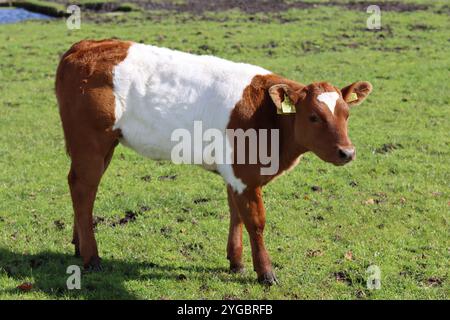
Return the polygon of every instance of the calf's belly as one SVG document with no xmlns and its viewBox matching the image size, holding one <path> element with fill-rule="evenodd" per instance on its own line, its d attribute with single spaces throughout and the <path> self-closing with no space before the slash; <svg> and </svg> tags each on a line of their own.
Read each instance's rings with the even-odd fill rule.
<svg viewBox="0 0 450 320">
<path fill-rule="evenodd" d="M 115 127 L 121 130 L 122 137 L 120 141 L 123 145 L 150 159 L 157 160 L 165 160 L 174 161 L 172 154 L 174 147 L 185 141 L 188 148 L 184 148 L 183 151 L 189 153 L 191 161 L 184 164 L 197 164 L 208 170 L 216 171 L 217 167 L 215 162 L 212 164 L 210 158 L 206 159 L 203 152 L 209 143 L 203 140 L 203 133 L 212 128 L 220 131 L 225 139 L 225 124 L 220 124 L 212 122 L 208 117 L 202 118 L 198 116 L 193 116 L 194 112 L 172 112 L 169 117 L 157 111 L 159 108 L 153 108 L 150 110 L 147 106 L 147 112 L 140 112 L 136 114 L 130 110 L 125 113 Z M 182 137 L 179 136 L 181 131 Z"/>
</svg>

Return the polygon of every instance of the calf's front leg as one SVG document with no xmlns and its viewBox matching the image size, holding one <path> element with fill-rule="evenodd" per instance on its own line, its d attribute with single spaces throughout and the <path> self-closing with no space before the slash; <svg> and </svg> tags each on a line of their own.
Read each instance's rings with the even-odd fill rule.
<svg viewBox="0 0 450 320">
<path fill-rule="evenodd" d="M 260 187 L 252 189 L 247 188 L 242 194 L 233 193 L 234 202 L 239 210 L 240 216 L 249 234 L 252 252 L 253 265 L 258 277 L 258 281 L 263 284 L 272 285 L 278 283 L 275 275 L 273 271 L 269 256 L 265 247 L 264 242 L 263 233 L 265 225 L 265 210 L 262 197 L 262 192 Z"/>
</svg>

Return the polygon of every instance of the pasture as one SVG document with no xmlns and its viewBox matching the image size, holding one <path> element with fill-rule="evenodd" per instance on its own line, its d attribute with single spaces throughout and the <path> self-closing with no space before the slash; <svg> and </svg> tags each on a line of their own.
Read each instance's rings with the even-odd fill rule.
<svg viewBox="0 0 450 320">
<path fill-rule="evenodd" d="M 82 11 L 81 30 L 68 30 L 64 18 L 0 25 L 0 299 L 448 299 L 450 287 L 449 271 L 450 153 L 450 94 L 448 88 L 450 65 L 450 10 L 446 1 L 413 0 L 392 2 L 382 5 L 382 30 L 366 30 L 367 4 L 352 5 L 346 1 L 312 5 L 307 1 L 268 1 L 273 5 L 259 6 L 250 1 L 242 9 L 230 8 L 222 1 L 208 11 L 183 6 L 183 1 L 159 1 L 153 6 L 127 12 L 108 12 Z M 60 56 L 74 43 L 82 39 L 100 39 L 114 37 L 255 64 L 303 83 L 325 80 L 341 87 L 358 80 L 370 81 L 375 89 L 366 102 L 350 111 L 349 134 L 357 149 L 357 160 L 345 167 L 335 167 L 322 161 L 313 154 L 306 154 L 296 169 L 275 180 L 263 190 L 268 219 L 264 238 L 281 285 L 266 287 L 258 284 L 252 268 L 248 235 L 244 233 L 244 259 L 247 270 L 242 274 L 229 274 L 226 251 L 229 217 L 225 186 L 221 178 L 195 166 L 178 166 L 168 162 L 148 160 L 120 145 L 100 186 L 95 207 L 96 235 L 103 264 L 103 272 L 82 274 L 82 290 L 66 290 L 66 270 L 69 265 L 81 265 L 81 260 L 73 256 L 72 233 L 73 213 L 67 183 L 69 165 L 54 92 L 54 77 Z M 381 289 L 369 290 L 366 285 L 369 266 L 378 266 L 381 272 Z M 32 283 L 32 290 L 19 290 L 18 285 Z"/>
</svg>

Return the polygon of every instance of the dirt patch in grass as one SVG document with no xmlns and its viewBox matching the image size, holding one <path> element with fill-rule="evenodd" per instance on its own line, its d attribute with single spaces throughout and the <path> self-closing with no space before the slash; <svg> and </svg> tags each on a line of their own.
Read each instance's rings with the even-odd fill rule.
<svg viewBox="0 0 450 320">
<path fill-rule="evenodd" d="M 125 211 L 125 216 L 116 221 L 112 222 L 110 226 L 115 227 L 121 225 L 125 225 L 131 222 L 134 222 L 139 215 L 146 212 L 150 210 L 150 207 L 149 207 L 145 205 L 141 205 L 138 210 L 134 211 L 130 210 Z M 95 220 L 94 223 L 95 225 Z"/>
<path fill-rule="evenodd" d="M 177 175 L 166 175 L 158 177 L 158 180 L 161 181 L 175 180 L 177 177 Z"/>
<path fill-rule="evenodd" d="M 333 1 L 325 3 L 317 2 L 302 2 L 304 1 L 289 2 L 285 0 L 217 0 L 213 1 L 207 0 L 186 0 L 182 2 L 170 1 L 155 1 L 133 0 L 128 0 L 127 3 L 137 4 L 135 5 L 146 10 L 162 10 L 175 11 L 181 13 L 186 12 L 196 14 L 201 14 L 205 12 L 220 12 L 229 10 L 238 9 L 249 14 L 282 12 L 291 9 L 306 9 L 315 8 L 319 6 L 331 6 L 342 7 L 351 10 L 365 11 L 370 4 L 365 1 L 351 1 L 345 2 L 337 1 Z M 383 11 L 408 12 L 422 10 L 427 10 L 430 5 L 406 3 L 398 1 L 383 2 L 376 3 Z M 82 8 L 99 12 L 111 12 L 120 10 L 121 4 L 117 2 L 103 1 L 105 2 L 99 2 L 84 4 L 80 4 Z M 68 5 L 70 3 L 66 0 L 59 0 L 54 2 L 56 2 Z"/>
<path fill-rule="evenodd" d="M 396 143 L 387 143 L 385 144 L 384 144 L 380 147 L 375 149 L 374 152 L 375 153 L 382 154 L 386 154 L 398 149 L 402 149 L 404 147 L 400 144 Z"/>
<path fill-rule="evenodd" d="M 96 229 L 98 225 L 104 222 L 105 220 L 105 218 L 100 216 L 94 216 L 93 221 L 93 225 L 94 229 Z"/>
<path fill-rule="evenodd" d="M 406 12 L 409 12 L 422 10 L 426 10 L 430 7 L 428 5 L 418 4 L 407 3 L 396 1 L 398 2 L 377 2 L 376 5 L 378 5 L 382 11 Z M 351 10 L 358 10 L 365 11 L 370 4 L 370 3 L 360 1 L 356 2 L 350 1 L 349 3 L 345 3 L 335 2 L 328 3 L 325 5 L 338 6 L 343 6 Z"/>
<path fill-rule="evenodd" d="M 65 225 L 63 221 L 59 220 L 55 220 L 54 223 L 55 226 L 57 230 L 63 230 L 65 227 Z"/>
<path fill-rule="evenodd" d="M 124 225 L 130 222 L 131 222 L 135 221 L 138 214 L 139 213 L 137 213 L 133 211 L 128 211 L 125 213 L 125 217 L 122 218 L 117 221 L 112 223 L 111 226 L 114 227 L 118 225 Z"/>
<path fill-rule="evenodd" d="M 408 29 L 411 31 L 430 31 L 435 30 L 435 28 L 426 24 L 418 23 L 420 24 L 413 24 L 408 26 Z"/>
<path fill-rule="evenodd" d="M 430 287 L 441 286 L 443 284 L 444 280 L 440 278 L 436 277 L 431 277 L 427 279 L 426 278 L 425 284 Z"/>
<path fill-rule="evenodd" d="M 347 272 L 343 271 L 338 271 L 340 272 L 335 272 L 333 275 L 336 281 L 344 283 L 348 285 L 352 285 L 352 281 L 350 277 Z"/>
<path fill-rule="evenodd" d="M 194 204 L 198 204 L 205 203 L 210 201 L 210 199 L 206 198 L 198 198 L 193 200 Z"/>
<path fill-rule="evenodd" d="M 283 0 L 217 0 L 213 1 L 207 0 L 187 0 L 183 3 L 162 2 L 162 3 L 138 0 L 131 0 L 130 2 L 136 3 L 143 8 L 150 10 L 168 10 L 181 12 L 202 13 L 208 11 L 218 12 L 234 9 L 238 9 L 247 13 L 256 13 L 261 12 L 265 13 L 286 11 L 293 8 L 302 9 L 314 8 L 318 6 L 335 6 L 344 7 L 351 10 L 366 10 L 369 5 L 367 2 L 359 1 L 351 1 L 344 3 L 338 1 L 334 1 L 326 3 L 314 2 L 304 2 L 300 1 L 289 3 Z M 383 11 L 410 12 L 411 11 L 424 10 L 428 9 L 428 5 L 423 5 L 398 2 L 381 2 L 377 3 Z"/>
</svg>

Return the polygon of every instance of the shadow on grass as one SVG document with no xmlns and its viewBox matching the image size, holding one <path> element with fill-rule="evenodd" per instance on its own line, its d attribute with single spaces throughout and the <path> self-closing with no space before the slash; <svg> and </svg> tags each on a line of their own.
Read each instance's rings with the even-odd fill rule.
<svg viewBox="0 0 450 320">
<path fill-rule="evenodd" d="M 46 294 L 52 299 L 64 298 L 93 299 L 140 299 L 124 286 L 126 281 L 134 281 L 170 280 L 177 281 L 182 285 L 192 277 L 197 280 L 200 278 L 215 277 L 224 282 L 235 282 L 244 284 L 251 283 L 255 281 L 252 277 L 248 277 L 228 274 L 227 268 L 204 268 L 197 265 L 180 266 L 161 265 L 145 262 L 137 262 L 112 259 L 102 259 L 103 270 L 99 272 L 93 272 L 83 273 L 81 280 L 82 286 L 81 290 L 68 290 L 66 286 L 67 278 L 71 275 L 66 273 L 67 267 L 71 265 L 80 265 L 80 259 L 68 254 L 49 252 L 42 252 L 37 254 L 15 253 L 0 247 L 0 272 L 20 283 L 24 282 L 29 277 L 34 277 L 32 292 L 40 292 Z M 0 289 L 0 294 L 4 293 L 15 294 L 20 293 L 19 289 Z"/>
</svg>

